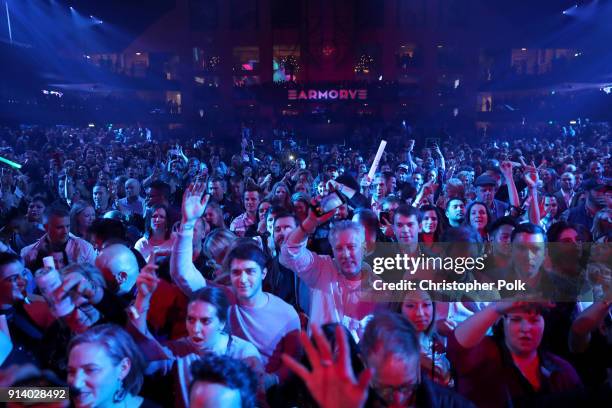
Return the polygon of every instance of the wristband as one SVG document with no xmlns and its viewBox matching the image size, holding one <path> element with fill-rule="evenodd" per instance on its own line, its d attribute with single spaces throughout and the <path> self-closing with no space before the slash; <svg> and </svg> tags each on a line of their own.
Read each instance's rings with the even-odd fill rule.
<svg viewBox="0 0 612 408">
<path fill-rule="evenodd" d="M 186 231 L 193 230 L 195 225 L 195 223 L 191 223 L 187 222 L 188 223 L 182 223 L 181 225 L 181 229 L 182 231 Z"/>
</svg>

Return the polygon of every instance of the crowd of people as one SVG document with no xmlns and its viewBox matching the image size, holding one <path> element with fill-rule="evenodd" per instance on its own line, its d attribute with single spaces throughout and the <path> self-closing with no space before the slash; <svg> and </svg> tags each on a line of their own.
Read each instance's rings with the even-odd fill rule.
<svg viewBox="0 0 612 408">
<path fill-rule="evenodd" d="M 490 135 L 474 143 L 412 137 L 406 127 L 388 135 L 388 144 L 372 176 L 370 172 L 380 140 L 372 134 L 355 144 L 312 146 L 301 143 L 258 144 L 258 133 L 250 129 L 219 139 L 158 140 L 145 128 L 1 128 L 0 156 L 16 164 L 2 164 L 0 183 L 0 387 L 69 386 L 70 398 L 57 406 L 96 407 L 410 407 L 605 406 L 612 398 L 612 280 L 609 245 L 612 208 L 611 129 L 605 124 L 585 123 L 572 133 L 533 130 L 532 135 Z M 382 246 L 406 255 L 488 256 L 485 272 L 455 274 L 456 281 L 499 277 L 528 283 L 528 297 L 496 292 L 491 300 L 458 293 L 448 297 L 432 291 L 407 289 L 396 302 L 363 296 L 364 288 L 376 277 L 371 262 Z"/>
</svg>

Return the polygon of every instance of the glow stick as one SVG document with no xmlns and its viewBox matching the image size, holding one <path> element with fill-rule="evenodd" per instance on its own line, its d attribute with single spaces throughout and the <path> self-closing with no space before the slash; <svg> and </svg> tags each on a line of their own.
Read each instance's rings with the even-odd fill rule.
<svg viewBox="0 0 612 408">
<path fill-rule="evenodd" d="M 66 175 L 65 179 L 64 190 L 65 198 L 67 202 L 69 202 L 68 191 L 68 175 Z"/>
<path fill-rule="evenodd" d="M 8 165 L 17 169 L 21 169 L 22 165 L 7 159 L 0 156 L 0 162 L 4 163 Z"/>
<path fill-rule="evenodd" d="M 379 164 L 381 158 L 385 148 L 387 142 L 385 140 L 381 140 L 379 147 L 371 167 L 368 174 L 369 179 L 372 180 L 375 174 Z"/>
</svg>

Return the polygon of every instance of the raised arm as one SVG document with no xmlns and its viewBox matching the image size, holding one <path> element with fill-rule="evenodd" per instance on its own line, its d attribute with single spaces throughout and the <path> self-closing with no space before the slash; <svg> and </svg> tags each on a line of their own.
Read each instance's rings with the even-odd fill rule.
<svg viewBox="0 0 612 408">
<path fill-rule="evenodd" d="M 154 253 L 150 259 L 149 263 L 143 267 L 137 278 L 136 282 L 138 290 L 133 306 L 130 307 L 130 321 L 134 327 L 136 327 L 141 334 L 148 335 L 147 322 L 147 316 L 150 305 L 150 300 L 159 283 L 159 279 L 155 273 L 158 267 L 154 262 L 155 256 Z"/>
<path fill-rule="evenodd" d="M 506 186 L 508 187 L 509 201 L 510 205 L 516 207 L 520 207 L 520 201 L 519 196 L 513 176 L 513 170 L 514 164 L 509 161 L 503 161 L 500 165 L 500 169 L 505 179 Z"/>
<path fill-rule="evenodd" d="M 529 197 L 531 201 L 529 208 L 529 216 L 530 222 L 536 225 L 540 225 L 540 210 L 539 206 L 537 186 L 539 178 L 538 173 L 536 168 L 532 166 L 527 166 L 524 175 L 525 182 L 527 183 L 529 193 Z"/>
<path fill-rule="evenodd" d="M 174 244 L 170 261 L 170 274 L 174 282 L 182 291 L 188 295 L 207 285 L 206 281 L 202 275 L 195 267 L 193 263 L 193 232 L 197 219 L 202 216 L 209 200 L 209 196 L 204 194 L 206 184 L 198 182 L 189 185 L 185 191 L 182 202 L 182 218 L 181 225 Z"/>
<path fill-rule="evenodd" d="M 464 348 L 470 348 L 474 347 L 480 343 L 486 335 L 489 328 L 503 315 L 515 308 L 521 306 L 524 302 L 501 301 L 493 303 L 484 309 L 474 314 L 458 325 L 455 329 L 454 333 L 458 343 Z"/>
<path fill-rule="evenodd" d="M 587 349 L 591 339 L 591 333 L 598 328 L 600 324 L 610 312 L 612 304 L 611 300 L 602 302 L 596 302 L 579 314 L 572 324 L 569 336 L 569 346 L 571 351 L 576 352 L 583 352 Z"/>
</svg>

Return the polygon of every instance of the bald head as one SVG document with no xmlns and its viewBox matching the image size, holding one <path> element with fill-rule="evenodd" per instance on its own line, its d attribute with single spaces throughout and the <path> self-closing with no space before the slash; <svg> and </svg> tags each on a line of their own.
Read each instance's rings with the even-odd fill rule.
<svg viewBox="0 0 612 408">
<path fill-rule="evenodd" d="M 131 178 L 127 180 L 126 180 L 125 184 L 126 196 L 129 199 L 133 199 L 138 197 L 140 193 L 140 183 L 137 179 Z"/>
<path fill-rule="evenodd" d="M 119 295 L 122 295 L 129 292 L 135 284 L 139 271 L 138 263 L 136 257 L 127 246 L 120 244 L 113 244 L 103 249 L 96 259 L 96 265 L 103 275 L 109 287 Z"/>
</svg>

